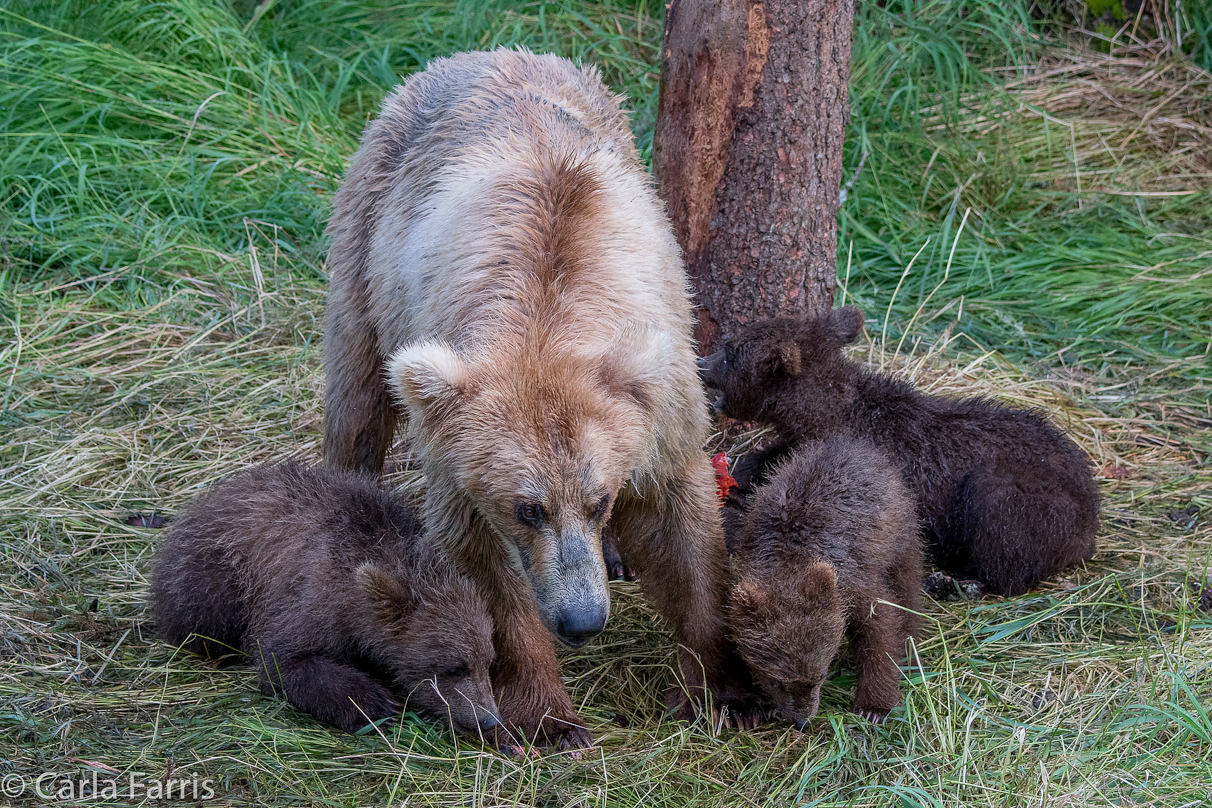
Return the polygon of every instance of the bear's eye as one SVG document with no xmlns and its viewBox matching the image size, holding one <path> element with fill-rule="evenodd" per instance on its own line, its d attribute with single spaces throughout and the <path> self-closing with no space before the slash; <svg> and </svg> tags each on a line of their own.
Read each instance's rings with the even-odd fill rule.
<svg viewBox="0 0 1212 808">
<path fill-rule="evenodd" d="M 535 528 L 541 527 L 545 519 L 544 509 L 541 504 L 531 502 L 529 503 L 518 503 L 515 507 L 515 518 L 521 523 L 529 526 Z"/>
<path fill-rule="evenodd" d="M 469 676 L 469 667 L 465 664 L 460 664 L 456 666 L 448 668 L 439 674 L 440 678 L 448 679 L 465 678 Z"/>
<path fill-rule="evenodd" d="M 604 495 L 596 504 L 592 512 L 592 517 L 596 519 L 602 517 L 606 511 L 610 501 L 610 495 Z"/>
</svg>

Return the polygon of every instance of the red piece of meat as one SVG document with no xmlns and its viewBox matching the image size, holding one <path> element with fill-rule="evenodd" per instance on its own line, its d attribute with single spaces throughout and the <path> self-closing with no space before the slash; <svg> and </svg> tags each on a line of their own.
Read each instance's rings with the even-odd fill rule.
<svg viewBox="0 0 1212 808">
<path fill-rule="evenodd" d="M 725 452 L 721 452 L 712 457 L 711 463 L 713 467 L 718 488 L 718 493 L 721 503 L 725 500 L 730 490 L 738 486 L 736 481 L 729 472 L 729 458 Z"/>
</svg>

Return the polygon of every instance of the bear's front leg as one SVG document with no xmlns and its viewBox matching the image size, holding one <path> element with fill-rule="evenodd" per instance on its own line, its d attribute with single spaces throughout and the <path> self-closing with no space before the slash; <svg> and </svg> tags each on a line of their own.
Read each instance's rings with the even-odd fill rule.
<svg viewBox="0 0 1212 808">
<path fill-rule="evenodd" d="M 882 722 L 900 701 L 899 681 L 901 673 L 898 660 L 904 657 L 905 636 L 898 630 L 903 623 L 900 610 L 886 602 L 877 602 L 873 600 L 872 609 L 857 629 L 853 641 L 853 651 L 857 673 L 856 689 L 853 710 L 870 721 Z M 887 600 L 890 593 L 878 592 L 874 598 Z"/>
<path fill-rule="evenodd" d="M 452 482 L 432 470 L 424 508 L 424 521 L 430 533 L 426 540 L 439 544 L 472 580 L 485 600 L 494 623 L 494 647 L 496 655 L 490 675 L 496 701 L 505 724 L 497 737 L 498 744 L 531 743 L 551 745 L 561 750 L 583 748 L 592 745 L 592 736 L 578 717 L 563 683 L 551 636 L 540 620 L 533 592 L 522 571 L 515 566 L 503 542 Z"/>
<path fill-rule="evenodd" d="M 261 690 L 266 695 L 282 693 L 295 708 L 308 713 L 317 719 L 352 734 L 371 723 L 398 715 L 401 711 L 389 690 L 364 671 L 321 655 L 307 653 L 299 654 L 265 648 L 254 651 L 260 676 Z"/>
<path fill-rule="evenodd" d="M 533 597 L 523 581 L 518 581 L 526 590 L 490 600 L 490 609 L 495 623 L 494 644 L 497 656 L 491 671 L 491 678 L 499 710 L 505 722 L 505 728 L 515 741 L 551 745 L 560 750 L 584 748 L 592 745 L 592 735 L 578 717 L 563 683 L 551 636 L 541 622 L 533 603 Z"/>
<path fill-rule="evenodd" d="M 396 411 L 383 377 L 383 360 L 374 325 L 367 314 L 368 304 L 364 283 L 357 277 L 335 272 L 331 280 L 325 317 L 325 341 L 324 345 L 325 391 L 323 453 L 325 464 L 332 468 L 353 470 L 378 475 L 381 471 L 394 434 Z"/>
<path fill-rule="evenodd" d="M 622 551 L 636 573 L 645 594 L 670 622 L 681 645 L 678 664 L 679 686 L 671 690 L 668 700 L 678 717 L 688 718 L 705 706 L 708 690 L 716 708 L 727 707 L 729 723 L 742 728 L 755 727 L 763 717 L 763 702 L 748 670 L 727 633 L 724 606 L 729 583 L 729 571 L 713 469 L 706 456 L 697 452 L 685 469 L 646 490 L 622 489 L 612 517 Z"/>
</svg>

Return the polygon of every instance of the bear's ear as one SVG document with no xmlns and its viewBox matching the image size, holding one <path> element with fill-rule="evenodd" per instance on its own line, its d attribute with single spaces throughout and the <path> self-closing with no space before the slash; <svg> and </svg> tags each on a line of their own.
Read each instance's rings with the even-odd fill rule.
<svg viewBox="0 0 1212 808">
<path fill-rule="evenodd" d="M 432 341 L 407 345 L 401 348 L 393 355 L 388 364 L 389 381 L 404 405 L 409 409 L 411 414 L 422 418 L 436 406 L 453 404 L 467 389 L 469 372 L 466 363 L 445 343 Z"/>
<path fill-rule="evenodd" d="M 363 562 L 354 572 L 355 581 L 369 599 L 375 616 L 385 622 L 392 622 L 408 615 L 416 609 L 418 602 L 413 592 L 399 578 L 373 562 Z"/>
<path fill-rule="evenodd" d="M 829 329 L 842 344 L 852 344 L 862 332 L 864 324 L 862 312 L 858 308 L 851 306 L 831 310 L 827 318 Z"/>
<path fill-rule="evenodd" d="M 835 597 L 837 589 L 837 574 L 835 568 L 827 562 L 818 561 L 812 563 L 802 571 L 801 592 L 810 601 L 831 600 Z"/>
<path fill-rule="evenodd" d="M 667 332 L 653 329 L 633 330 L 629 329 L 618 335 L 597 361 L 597 373 L 599 381 L 616 396 L 630 400 L 646 411 L 652 408 L 666 377 L 666 370 L 672 360 L 674 349 L 672 336 Z"/>
<path fill-rule="evenodd" d="M 745 578 L 733 585 L 731 596 L 731 602 L 733 609 L 750 616 L 762 616 L 768 614 L 771 609 L 771 598 L 769 592 L 755 581 Z"/>
<path fill-rule="evenodd" d="M 798 376 L 802 371 L 802 354 L 799 346 L 794 340 L 786 340 L 778 345 L 778 352 L 775 358 L 775 369 L 778 374 L 789 376 Z"/>
</svg>

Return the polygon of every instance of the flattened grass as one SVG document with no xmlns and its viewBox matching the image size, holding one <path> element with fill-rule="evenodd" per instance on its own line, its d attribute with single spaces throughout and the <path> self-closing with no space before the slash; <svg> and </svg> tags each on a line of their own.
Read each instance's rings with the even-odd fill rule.
<svg viewBox="0 0 1212 808">
<path fill-rule="evenodd" d="M 1024 2 L 859 3 L 848 162 L 871 153 L 843 212 L 839 272 L 876 337 L 860 354 L 937 392 L 989 394 L 1046 409 L 1093 455 L 1107 502 L 1096 561 L 1019 599 L 929 603 L 929 628 L 905 677 L 906 706 L 877 728 L 845 712 L 854 676 L 843 667 L 827 690 L 821 719 L 809 734 L 774 726 L 744 734 L 660 720 L 671 640 L 634 585 L 619 585 L 608 633 L 565 661 L 572 696 L 601 744 L 580 762 L 559 754 L 509 760 L 411 717 L 379 736 L 343 737 L 253 690 L 253 674 L 176 655 L 150 635 L 143 607 L 155 530 L 125 524 L 131 513 L 171 514 L 210 482 L 255 462 L 319 457 L 319 325 L 324 280 L 322 217 L 363 124 L 397 75 L 456 49 L 518 43 L 592 60 L 631 99 L 638 141 L 650 145 L 662 7 L 628 0 L 553 3 L 175 2 L 27 3 L 0 5 L 0 664 L 0 773 L 200 772 L 230 804 L 589 805 L 1200 805 L 1212 780 L 1212 599 L 1202 587 L 1212 573 L 1212 413 L 1208 406 L 1209 242 L 1207 75 L 1157 41 L 1095 49 L 1031 16 Z M 420 481 L 401 450 L 391 480 L 414 492 Z"/>
</svg>

